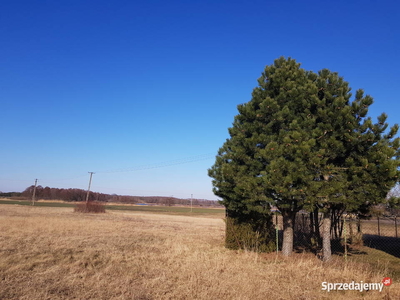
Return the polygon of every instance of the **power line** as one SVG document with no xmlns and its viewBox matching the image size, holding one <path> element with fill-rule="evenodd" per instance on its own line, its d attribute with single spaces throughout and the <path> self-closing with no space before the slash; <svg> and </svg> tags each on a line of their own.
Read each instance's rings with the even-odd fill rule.
<svg viewBox="0 0 400 300">
<path fill-rule="evenodd" d="M 27 182 L 31 182 L 31 180 L 25 179 L 27 180 L 16 179 L 12 179 L 0 178 L 1 181 L 14 181 Z"/>
<path fill-rule="evenodd" d="M 46 179 L 42 179 L 42 181 L 50 182 L 54 182 L 65 181 L 77 179 L 82 178 L 87 176 L 85 175 L 82 175 L 78 176 L 72 177 L 60 179 L 52 179 L 48 180 Z"/>
<path fill-rule="evenodd" d="M 207 160 L 215 157 L 215 153 L 207 153 L 193 156 L 185 157 L 179 159 L 167 161 L 144 165 L 134 166 L 129 168 L 117 169 L 105 171 L 96 171 L 96 173 L 106 174 L 107 173 L 131 172 L 144 170 L 160 168 L 177 165 L 190 163 L 200 161 Z M 60 179 L 53 179 L 47 180 L 42 178 L 41 181 L 50 182 L 57 182 L 78 179 L 87 176 L 81 175 L 78 176 Z M 90 178 L 88 191 L 90 190 L 91 178 L 95 172 L 90 172 Z M 26 180 L 17 180 L 0 178 L 0 180 L 17 181 L 28 181 Z M 128 190 L 135 191 L 130 189 L 124 189 Z"/>
<path fill-rule="evenodd" d="M 184 164 L 199 161 L 210 159 L 215 157 L 215 154 L 210 153 L 206 153 L 208 154 L 205 154 L 194 156 L 168 161 L 157 163 L 145 165 L 141 165 L 128 168 L 119 169 L 104 171 L 96 171 L 96 173 L 108 173 L 129 172 L 152 169 L 166 167 L 170 166 Z"/>
</svg>

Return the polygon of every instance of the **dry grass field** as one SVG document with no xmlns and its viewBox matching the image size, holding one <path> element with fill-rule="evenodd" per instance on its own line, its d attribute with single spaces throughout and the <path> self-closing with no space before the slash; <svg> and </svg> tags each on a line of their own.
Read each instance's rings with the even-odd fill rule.
<svg viewBox="0 0 400 300">
<path fill-rule="evenodd" d="M 384 263 L 373 270 L 366 264 L 351 262 L 345 263 L 338 256 L 328 265 L 324 265 L 311 254 L 296 254 L 287 259 L 275 254 L 259 254 L 243 251 L 231 251 L 224 248 L 224 223 L 220 216 L 199 217 L 114 211 L 103 214 L 86 214 L 74 213 L 72 208 L 35 207 L 11 205 L 0 205 L 0 299 L 192 299 L 400 299 L 400 288 L 397 277 L 391 287 L 384 287 L 382 292 L 335 291 L 327 292 L 321 290 L 321 282 L 379 282 L 386 276 Z"/>
</svg>

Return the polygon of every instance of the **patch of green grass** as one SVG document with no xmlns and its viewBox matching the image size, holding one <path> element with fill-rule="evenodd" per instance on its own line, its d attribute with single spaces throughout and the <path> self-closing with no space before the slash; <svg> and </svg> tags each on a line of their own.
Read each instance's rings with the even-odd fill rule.
<svg viewBox="0 0 400 300">
<path fill-rule="evenodd" d="M 161 213 L 182 214 L 186 215 L 191 213 L 196 214 L 224 214 L 224 209 L 196 208 L 198 207 L 192 209 L 192 213 L 190 207 L 185 207 L 163 206 L 139 206 L 111 205 L 107 205 L 106 208 L 112 210 L 120 210 L 137 211 L 146 212 Z"/>
<path fill-rule="evenodd" d="M 36 201 L 34 205 L 34 206 L 49 207 L 74 207 L 74 204 L 65 203 L 57 202 L 44 202 Z M 28 200 L 0 200 L 0 204 L 5 204 L 24 205 L 32 205 L 32 202 Z"/>
<path fill-rule="evenodd" d="M 117 205 L 105 205 L 106 210 L 112 210 L 135 211 L 143 212 L 160 213 L 164 213 L 182 215 L 215 215 L 219 214 L 224 215 L 225 211 L 224 209 L 207 208 L 203 208 L 193 207 L 192 212 L 190 207 L 161 206 L 149 206 L 121 205 L 115 204 Z M 75 207 L 76 203 L 47 202 L 36 201 L 34 206 L 49 207 Z M 30 205 L 32 205 L 32 202 L 28 200 L 0 200 L 0 204 Z"/>
</svg>

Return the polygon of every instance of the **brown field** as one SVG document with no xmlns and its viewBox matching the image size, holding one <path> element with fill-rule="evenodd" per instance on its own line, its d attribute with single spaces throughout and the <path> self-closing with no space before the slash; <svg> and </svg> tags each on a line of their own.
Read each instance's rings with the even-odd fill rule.
<svg viewBox="0 0 400 300">
<path fill-rule="evenodd" d="M 385 263 L 378 262 L 374 270 L 369 264 L 350 262 L 344 263 L 343 258 L 335 257 L 332 263 L 325 265 L 310 254 L 294 254 L 290 259 L 274 254 L 259 254 L 243 251 L 231 251 L 224 248 L 224 223 L 220 216 L 199 217 L 116 211 L 96 215 L 74 213 L 71 208 L 36 207 L 9 205 L 0 205 L 0 299 L 345 299 L 400 299 L 400 284 L 397 278 L 393 278 L 394 282 L 390 287 L 384 287 L 382 293 L 375 291 L 364 292 L 352 291 L 321 291 L 321 282 L 379 282 L 386 276 Z"/>
</svg>

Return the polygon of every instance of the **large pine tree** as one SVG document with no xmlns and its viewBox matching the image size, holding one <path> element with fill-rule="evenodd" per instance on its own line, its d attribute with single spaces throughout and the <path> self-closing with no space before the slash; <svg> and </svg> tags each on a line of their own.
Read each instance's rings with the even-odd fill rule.
<svg viewBox="0 0 400 300">
<path fill-rule="evenodd" d="M 399 140 L 393 138 L 397 131 L 396 125 L 385 135 L 387 117 L 383 114 L 375 125 L 367 116 L 368 106 L 372 104 L 372 98 L 358 91 L 355 100 L 351 102 L 350 87 L 342 78 L 328 70 L 323 70 L 317 74 L 306 71 L 294 60 L 281 57 L 275 61 L 273 65 L 267 66 L 258 81 L 259 85 L 253 91 L 251 101 L 238 106 L 239 114 L 235 117 L 233 125 L 229 130 L 230 137 L 219 150 L 215 163 L 208 173 L 213 179 L 214 192 L 223 199 L 222 203 L 226 206 L 228 216 L 239 216 L 243 219 L 252 211 L 259 211 L 273 205 L 278 207 L 283 217 L 283 239 L 282 254 L 291 255 L 293 248 L 293 232 L 296 213 L 303 208 L 313 209 L 317 206 L 324 209 L 326 217 L 338 205 L 352 210 L 366 201 L 379 201 L 397 180 L 399 161 Z M 331 231 L 328 223 L 326 232 Z M 330 249 L 330 243 L 324 246 Z"/>
<path fill-rule="evenodd" d="M 317 77 L 300 68 L 300 64 L 292 59 L 279 58 L 273 65 L 267 67 L 258 81 L 260 85 L 254 89 L 251 101 L 238 106 L 239 114 L 235 118 L 233 125 L 229 130 L 230 137 L 219 151 L 215 164 L 209 171 L 209 175 L 213 178 L 214 192 L 223 199 L 223 203 L 227 208 L 228 214 L 239 213 L 262 203 L 266 206 L 273 205 L 277 206 L 283 215 L 284 229 L 284 236 L 282 252 L 286 255 L 290 255 L 293 249 L 293 230 L 296 213 L 303 207 L 312 195 L 307 188 L 315 177 L 309 165 L 314 158 L 311 150 L 316 142 L 310 138 L 310 132 L 315 126 L 315 119 L 309 117 L 316 108 L 311 106 L 317 99 L 318 90 L 314 82 Z"/>
<path fill-rule="evenodd" d="M 399 139 L 394 137 L 398 130 L 397 124 L 389 129 L 386 121 L 387 115 L 383 114 L 378 117 L 378 122 L 374 124 L 371 118 L 367 116 L 368 109 L 373 102 L 372 96 L 364 95 L 362 90 L 357 90 L 354 101 L 350 101 L 351 95 L 349 85 L 337 74 L 325 69 L 319 72 L 316 82 L 318 89 L 318 109 L 315 115 L 318 135 L 322 135 L 316 138 L 315 153 L 320 159 L 316 169 L 317 179 L 320 183 L 315 185 L 317 198 L 314 204 L 323 208 L 324 216 L 323 257 L 325 261 L 329 260 L 331 254 L 330 245 L 331 219 L 338 221 L 343 211 L 355 211 L 369 203 L 382 202 L 389 191 L 398 180 L 399 154 Z M 335 229 L 336 238 L 340 237 Z M 339 224 L 333 224 L 335 228 Z"/>
</svg>

